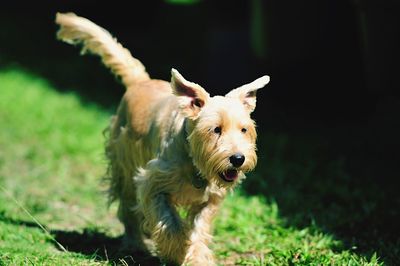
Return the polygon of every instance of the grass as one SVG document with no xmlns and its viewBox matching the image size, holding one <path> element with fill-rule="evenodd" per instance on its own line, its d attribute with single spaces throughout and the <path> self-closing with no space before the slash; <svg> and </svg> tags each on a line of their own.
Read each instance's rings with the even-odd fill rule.
<svg viewBox="0 0 400 266">
<path fill-rule="evenodd" d="M 115 253 L 120 242 L 122 227 L 115 217 L 115 205 L 107 210 L 103 184 L 99 181 L 106 168 L 103 156 L 103 141 L 102 130 L 107 125 L 110 114 L 93 105 L 81 102 L 76 95 L 69 93 L 59 93 L 42 78 L 14 69 L 0 72 L 0 219 L 0 265 L 103 265 L 141 261 L 138 257 L 118 257 Z M 260 168 L 245 181 L 245 185 L 227 198 L 215 224 L 215 243 L 213 247 L 220 265 L 384 265 L 374 249 L 362 254 L 329 232 L 330 227 L 321 226 L 314 218 L 304 219 L 305 208 L 313 206 L 309 213 L 318 213 L 323 206 L 316 199 L 303 206 L 293 204 L 299 201 L 300 182 L 281 185 L 282 177 L 300 173 L 301 177 L 310 179 L 314 174 L 319 174 L 313 161 L 285 164 L 285 155 L 278 152 L 285 150 L 288 140 L 286 136 L 260 136 L 261 145 L 275 145 L 272 163 L 269 168 Z M 342 171 L 340 161 L 333 161 L 326 172 L 344 179 L 348 178 Z M 321 219 L 321 224 L 325 225 L 339 213 L 338 206 L 332 204 L 332 215 Z M 313 184 L 309 189 L 317 188 L 323 191 L 320 196 L 330 189 L 323 186 L 332 184 Z M 266 174 L 279 177 L 266 182 L 259 182 Z M 351 191 L 342 188 L 336 192 L 346 198 Z M 282 195 L 269 191 L 275 187 L 280 187 Z M 260 150 L 260 160 L 268 156 Z M 69 251 L 63 251 L 60 244 Z M 340 214 L 343 219 L 347 214 Z M 296 207 L 299 211 L 296 217 Z M 38 223 L 44 226 L 44 231 Z"/>
</svg>

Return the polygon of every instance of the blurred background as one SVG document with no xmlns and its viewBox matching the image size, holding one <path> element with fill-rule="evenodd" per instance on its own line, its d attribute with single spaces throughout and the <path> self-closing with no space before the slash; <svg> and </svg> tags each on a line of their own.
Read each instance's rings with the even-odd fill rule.
<svg viewBox="0 0 400 266">
<path fill-rule="evenodd" d="M 208 0 L 86 1 L 71 0 L 67 1 L 11 1 L 2 3 L 0 11 L 0 68 L 18 67 L 46 78 L 61 91 L 76 91 L 84 101 L 94 103 L 111 112 L 115 109 L 125 90 L 94 56 L 79 57 L 78 49 L 55 40 L 57 28 L 54 22 L 56 12 L 72 12 L 90 19 L 110 32 L 144 64 L 152 77 L 169 80 L 171 67 L 177 68 L 186 79 L 200 84 L 212 94 L 224 94 L 232 89 L 266 74 L 270 75 L 272 82 L 258 93 L 258 106 L 253 116 L 258 125 L 260 158 L 258 169 L 243 185 L 247 193 L 264 195 L 275 199 L 284 215 L 295 225 L 303 225 L 315 220 L 325 229 L 343 239 L 349 246 L 357 245 L 360 251 L 381 250 L 385 246 L 400 246 L 400 236 L 397 226 L 400 221 L 399 171 L 400 101 L 399 63 L 400 35 L 400 3 L 395 0 L 314 0 L 305 1 L 261 0 L 214 1 Z M 383 250 L 380 255 L 396 259 L 397 255 Z"/>
</svg>

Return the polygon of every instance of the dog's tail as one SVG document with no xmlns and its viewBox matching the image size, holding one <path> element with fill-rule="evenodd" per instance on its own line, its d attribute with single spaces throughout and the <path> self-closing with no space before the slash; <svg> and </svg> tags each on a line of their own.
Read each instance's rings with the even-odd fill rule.
<svg viewBox="0 0 400 266">
<path fill-rule="evenodd" d="M 56 23 L 60 25 L 60 29 L 57 33 L 57 38 L 70 44 L 76 45 L 81 44 L 82 48 L 81 53 L 84 54 L 87 52 L 100 56 L 104 65 L 111 69 L 111 70 L 117 77 L 121 79 L 123 84 L 126 86 L 136 82 L 150 79 L 149 75 L 140 61 L 132 56 L 131 53 L 113 38 L 109 32 L 85 18 L 76 15 L 72 13 L 57 13 L 56 18 Z"/>
</svg>

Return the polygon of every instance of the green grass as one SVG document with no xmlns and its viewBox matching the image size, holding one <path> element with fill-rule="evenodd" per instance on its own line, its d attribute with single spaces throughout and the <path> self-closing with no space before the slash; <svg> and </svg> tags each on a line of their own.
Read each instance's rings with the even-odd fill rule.
<svg viewBox="0 0 400 266">
<path fill-rule="evenodd" d="M 103 155 L 103 130 L 107 124 L 110 114 L 93 105 L 81 102 L 76 95 L 58 92 L 44 80 L 20 70 L 3 70 L 0 75 L 0 265 L 100 265 L 128 261 L 128 258 L 119 258 L 110 254 L 117 249 L 122 228 L 115 216 L 115 205 L 108 210 L 101 177 L 106 167 Z M 311 162 L 302 167 L 282 165 L 284 161 L 281 154 L 273 154 L 278 160 L 269 168 L 260 168 L 244 182 L 249 184 L 226 199 L 215 224 L 215 242 L 213 246 L 220 265 L 379 265 L 384 264 L 373 251 L 366 255 L 361 255 L 326 230 L 315 221 L 305 222 L 303 217 L 289 216 L 280 210 L 281 198 L 277 197 L 257 195 L 268 191 L 268 183 L 260 183 L 253 196 L 246 193 L 256 180 L 261 180 L 264 175 L 288 175 L 288 171 L 300 171 L 303 178 L 313 174 L 315 166 Z M 287 190 L 282 205 L 288 207 L 287 202 L 298 201 L 298 196 L 293 189 L 282 185 Z M 280 136 L 272 136 L 275 144 L 283 146 L 287 139 Z M 342 168 L 339 163 L 333 163 L 330 173 Z M 69 250 L 64 252 L 57 243 Z M 299 206 L 300 214 L 305 212 Z M 47 229 L 40 228 L 38 222 Z M 314 208 L 321 208 L 317 203 Z M 132 257 L 136 261 L 141 259 Z"/>
</svg>

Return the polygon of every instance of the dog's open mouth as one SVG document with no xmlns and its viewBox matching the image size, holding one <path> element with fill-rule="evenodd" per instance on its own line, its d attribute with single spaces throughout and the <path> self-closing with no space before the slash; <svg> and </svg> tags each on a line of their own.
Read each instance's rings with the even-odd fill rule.
<svg viewBox="0 0 400 266">
<path fill-rule="evenodd" d="M 238 177 L 238 171 L 235 169 L 230 169 L 222 173 L 220 173 L 220 177 L 225 181 L 227 182 L 231 182 L 235 181 Z"/>
</svg>

